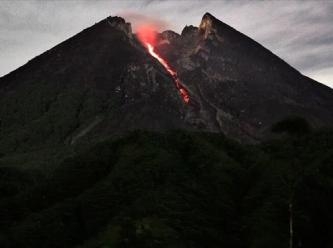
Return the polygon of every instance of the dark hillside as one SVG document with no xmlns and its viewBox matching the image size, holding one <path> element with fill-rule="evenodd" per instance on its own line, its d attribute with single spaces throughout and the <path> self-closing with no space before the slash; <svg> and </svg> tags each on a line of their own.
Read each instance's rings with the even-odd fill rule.
<svg viewBox="0 0 333 248">
<path fill-rule="evenodd" d="M 301 243 L 303 247 L 330 247 L 332 230 L 333 183 L 333 135 L 332 131 L 321 131 L 299 136 L 289 136 L 281 140 L 274 140 L 262 145 L 252 146 L 241 145 L 222 136 L 218 136 L 207 133 L 191 133 L 180 131 L 174 131 L 163 134 L 137 131 L 121 139 L 100 143 L 91 150 L 65 160 L 47 181 L 40 180 L 37 186 L 25 189 L 12 189 L 12 196 L 8 195 L 0 200 L 1 216 L 1 247 L 78 247 L 168 247 L 286 247 L 289 239 L 289 204 L 293 203 L 294 239 L 295 245 Z M 24 184 L 17 172 L 17 176 L 7 177 L 7 184 Z"/>
</svg>

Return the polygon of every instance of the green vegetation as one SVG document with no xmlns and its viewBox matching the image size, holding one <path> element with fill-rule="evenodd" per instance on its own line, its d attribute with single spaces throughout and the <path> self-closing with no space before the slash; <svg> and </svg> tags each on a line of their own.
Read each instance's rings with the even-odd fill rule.
<svg viewBox="0 0 333 248">
<path fill-rule="evenodd" d="M 278 248 L 290 246 L 290 239 L 294 247 L 332 247 L 333 219 L 333 132 L 329 130 L 315 131 L 308 130 L 301 135 L 291 135 L 255 146 L 243 145 L 228 139 L 221 135 L 208 133 L 191 133 L 183 131 L 173 131 L 162 133 L 135 131 L 120 139 L 106 141 L 66 159 L 48 176 L 9 167 L 1 167 L 0 202 L 0 246 L 4 248 L 15 247 L 170 247 L 266 247 Z"/>
</svg>

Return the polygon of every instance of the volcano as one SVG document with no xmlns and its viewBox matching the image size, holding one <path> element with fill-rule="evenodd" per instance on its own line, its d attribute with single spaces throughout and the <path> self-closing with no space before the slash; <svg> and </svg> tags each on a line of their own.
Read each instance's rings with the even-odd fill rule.
<svg viewBox="0 0 333 248">
<path fill-rule="evenodd" d="M 303 75 L 258 43 L 207 13 L 198 27 L 186 26 L 180 35 L 170 30 L 160 33 L 144 28 L 133 34 L 130 24 L 120 17 L 109 17 L 65 41 L 0 79 L 0 248 L 125 247 L 177 247 L 181 248 L 224 247 L 332 247 L 333 214 L 333 131 L 324 127 L 333 125 L 333 90 Z M 272 133 L 287 124 L 292 128 L 281 133 Z"/>
<path fill-rule="evenodd" d="M 259 142 L 269 136 L 272 124 L 289 116 L 299 116 L 306 119 L 314 127 L 331 126 L 333 122 L 333 90 L 303 75 L 271 52 L 250 38 L 217 19 L 207 12 L 203 17 L 199 27 L 186 26 L 180 34 L 169 30 L 156 34 L 154 46 L 150 51 L 131 30 L 131 25 L 120 17 L 109 17 L 76 35 L 28 62 L 28 63 L 0 79 L 0 148 L 3 153 L 17 152 L 57 145 L 91 144 L 109 137 L 122 135 L 130 130 L 141 129 L 159 131 L 174 129 L 220 133 L 244 142 Z M 152 52 L 159 56 L 167 65 L 163 64 Z"/>
</svg>

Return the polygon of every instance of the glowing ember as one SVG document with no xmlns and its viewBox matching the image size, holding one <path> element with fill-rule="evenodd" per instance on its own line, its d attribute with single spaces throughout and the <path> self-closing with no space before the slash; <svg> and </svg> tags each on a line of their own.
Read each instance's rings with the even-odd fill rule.
<svg viewBox="0 0 333 248">
<path fill-rule="evenodd" d="M 144 26 L 139 29 L 138 33 L 138 37 L 139 39 L 147 49 L 150 55 L 157 59 L 160 63 L 172 77 L 175 83 L 175 85 L 179 92 L 182 98 L 185 103 L 189 103 L 190 99 L 189 93 L 188 92 L 182 84 L 180 80 L 177 75 L 176 71 L 173 70 L 165 59 L 163 59 L 160 55 L 155 52 L 154 46 L 156 42 L 156 32 L 155 32 L 153 27 L 148 26 Z"/>
</svg>

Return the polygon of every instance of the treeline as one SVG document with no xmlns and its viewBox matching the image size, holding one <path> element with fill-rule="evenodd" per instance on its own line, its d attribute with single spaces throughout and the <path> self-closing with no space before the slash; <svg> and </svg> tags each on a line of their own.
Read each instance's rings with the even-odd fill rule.
<svg viewBox="0 0 333 248">
<path fill-rule="evenodd" d="M 183 131 L 174 131 L 159 133 L 136 131 L 120 139 L 101 143 L 93 148 L 65 160 L 49 178 L 41 178 L 39 182 L 34 176 L 8 168 L 1 168 L 0 229 L 0 246 L 5 248 L 14 247 L 198 247 L 277 247 L 333 247 L 333 241 L 333 134 L 332 130 L 313 131 L 305 125 L 302 130 L 292 127 L 296 122 L 291 121 L 291 125 L 280 124 L 275 131 L 288 133 L 282 138 L 268 141 L 259 145 L 242 145 L 221 135 L 205 133 L 191 133 Z"/>
</svg>

